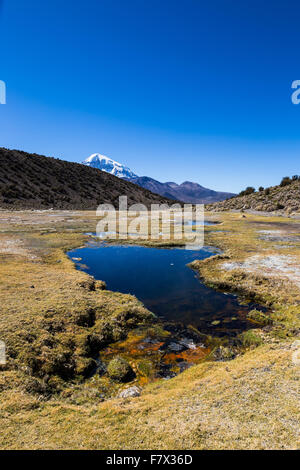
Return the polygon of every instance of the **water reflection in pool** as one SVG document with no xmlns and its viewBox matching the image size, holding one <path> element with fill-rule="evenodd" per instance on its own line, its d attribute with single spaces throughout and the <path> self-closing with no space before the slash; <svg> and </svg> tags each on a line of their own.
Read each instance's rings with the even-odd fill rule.
<svg viewBox="0 0 300 470">
<path fill-rule="evenodd" d="M 204 331 L 209 331 L 219 335 L 237 332 L 248 328 L 252 325 L 246 320 L 246 314 L 254 305 L 240 305 L 235 296 L 217 292 L 201 283 L 195 272 L 185 265 L 196 259 L 204 259 L 214 254 L 212 249 L 206 248 L 196 251 L 180 249 L 152 248 L 137 246 L 121 246 L 98 244 L 71 251 L 69 255 L 72 259 L 80 258 L 83 265 L 79 267 L 96 278 L 105 281 L 109 290 L 132 294 L 142 301 L 147 308 L 165 320 L 182 322 L 186 325 L 192 325 Z"/>
</svg>

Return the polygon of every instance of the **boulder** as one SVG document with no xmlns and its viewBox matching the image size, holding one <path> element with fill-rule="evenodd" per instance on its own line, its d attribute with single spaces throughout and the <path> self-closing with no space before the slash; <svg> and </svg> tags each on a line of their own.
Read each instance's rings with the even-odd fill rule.
<svg viewBox="0 0 300 470">
<path fill-rule="evenodd" d="M 134 386 L 127 388 L 123 390 L 119 393 L 118 397 L 123 398 L 129 398 L 136 397 L 140 396 L 141 392 L 141 391 L 137 386 Z"/>
</svg>

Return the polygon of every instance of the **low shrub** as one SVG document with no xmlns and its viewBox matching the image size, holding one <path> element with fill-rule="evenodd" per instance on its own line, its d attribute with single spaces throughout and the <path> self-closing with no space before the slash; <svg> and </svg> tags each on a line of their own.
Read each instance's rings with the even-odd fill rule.
<svg viewBox="0 0 300 470">
<path fill-rule="evenodd" d="M 110 361 L 107 367 L 107 372 L 110 378 L 118 382 L 127 382 L 133 379 L 134 377 L 134 372 L 128 362 L 123 358 L 119 356 L 116 357 Z"/>
<path fill-rule="evenodd" d="M 263 341 L 262 340 L 258 335 L 251 330 L 247 330 L 249 331 L 244 332 L 238 336 L 241 341 L 242 345 L 246 348 L 256 347 L 262 344 Z"/>
<path fill-rule="evenodd" d="M 258 310 L 254 309 L 255 310 L 251 310 L 247 315 L 247 318 L 251 321 L 252 321 L 261 325 L 264 326 L 272 324 L 272 319 L 266 314 Z"/>
</svg>

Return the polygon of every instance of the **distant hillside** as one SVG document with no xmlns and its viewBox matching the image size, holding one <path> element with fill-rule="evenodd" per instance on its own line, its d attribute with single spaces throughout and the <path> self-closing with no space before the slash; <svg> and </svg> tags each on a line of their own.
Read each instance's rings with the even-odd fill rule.
<svg viewBox="0 0 300 470">
<path fill-rule="evenodd" d="M 276 211 L 281 211 L 289 213 L 296 212 L 300 212 L 300 179 L 297 175 L 292 178 L 284 177 L 280 185 L 267 188 L 261 188 L 257 191 L 250 187 L 238 195 L 228 200 L 208 205 L 206 209 L 217 211 L 240 210 L 246 210 L 265 211 L 269 212 Z"/>
<path fill-rule="evenodd" d="M 142 203 L 149 207 L 153 203 L 170 203 L 167 199 L 142 188 L 134 184 L 115 176 L 84 165 L 16 150 L 10 150 L 0 147 L 0 208 L 25 209 L 47 209 L 51 208 L 58 209 L 96 209 L 99 204 L 108 202 L 118 207 L 118 196 L 127 195 L 129 204 Z"/>
<path fill-rule="evenodd" d="M 217 201 L 222 201 L 235 195 L 233 193 L 219 192 L 204 187 L 196 183 L 187 181 L 181 184 L 178 184 L 174 182 L 170 182 L 162 183 L 149 177 L 144 176 L 140 177 L 127 178 L 127 180 L 132 182 L 155 193 L 159 194 L 165 197 L 182 201 L 186 203 L 202 204 L 206 204 Z"/>
</svg>

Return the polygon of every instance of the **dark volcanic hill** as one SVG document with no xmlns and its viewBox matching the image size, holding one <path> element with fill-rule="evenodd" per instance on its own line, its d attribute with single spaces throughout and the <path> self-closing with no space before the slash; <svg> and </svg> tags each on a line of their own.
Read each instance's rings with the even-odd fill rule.
<svg viewBox="0 0 300 470">
<path fill-rule="evenodd" d="M 118 196 L 127 194 L 128 204 L 141 203 L 149 207 L 152 203 L 171 203 L 166 198 L 151 192 L 132 183 L 100 170 L 77 163 L 68 162 L 62 160 L 16 150 L 10 150 L 0 147 L 0 207 L 7 209 L 72 209 L 81 210 L 85 209 L 95 210 L 99 204 L 108 203 L 118 207 Z"/>
<path fill-rule="evenodd" d="M 202 186 L 197 183 L 187 181 L 179 185 L 173 182 L 162 183 L 149 177 L 143 176 L 145 177 L 139 177 L 127 178 L 127 180 L 132 182 L 155 193 L 156 193 L 168 198 L 182 201 L 188 203 L 208 204 L 213 202 L 222 201 L 235 195 L 232 193 L 220 192 L 209 189 Z"/>
<path fill-rule="evenodd" d="M 247 194 L 247 190 L 241 194 L 228 200 L 208 205 L 207 209 L 215 211 L 247 210 L 273 212 L 274 211 L 279 211 L 287 214 L 300 212 L 300 178 L 296 176 L 292 178 L 284 177 L 280 185 L 267 188 L 266 189 L 262 188 L 258 191 Z"/>
</svg>

